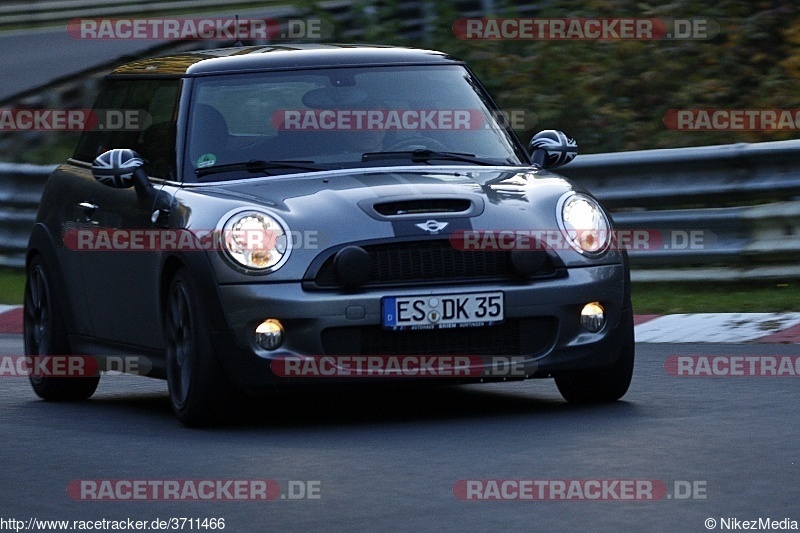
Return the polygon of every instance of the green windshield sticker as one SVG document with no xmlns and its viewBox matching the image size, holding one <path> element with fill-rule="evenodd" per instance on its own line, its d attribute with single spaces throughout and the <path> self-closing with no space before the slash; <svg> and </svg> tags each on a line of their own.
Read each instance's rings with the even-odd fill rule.
<svg viewBox="0 0 800 533">
<path fill-rule="evenodd" d="M 213 166 L 215 165 L 217 159 L 215 155 L 211 153 L 202 154 L 198 159 L 196 163 L 196 168 L 203 168 Z"/>
</svg>

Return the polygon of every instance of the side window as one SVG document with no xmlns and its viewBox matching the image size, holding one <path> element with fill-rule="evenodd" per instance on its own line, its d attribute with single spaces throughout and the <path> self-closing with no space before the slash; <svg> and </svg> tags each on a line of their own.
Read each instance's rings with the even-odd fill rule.
<svg viewBox="0 0 800 533">
<path fill-rule="evenodd" d="M 137 80 L 108 80 L 98 96 L 94 108 L 98 112 L 98 116 L 102 116 L 110 110 L 118 115 L 121 110 L 124 117 L 133 117 L 133 120 L 118 120 L 124 127 L 98 129 L 84 132 L 75 153 L 75 159 L 91 162 L 97 155 L 111 148 L 129 148 L 138 152 L 146 160 L 145 168 L 151 176 L 166 178 L 173 174 L 175 156 L 174 147 L 175 143 L 174 118 L 179 89 L 180 79 L 139 79 Z"/>
<path fill-rule="evenodd" d="M 126 103 L 126 108 L 145 111 L 147 119 L 143 126 L 137 133 L 136 141 L 132 146 L 146 161 L 145 167 L 149 175 L 162 178 L 173 178 L 175 173 L 175 128 L 174 121 L 180 81 L 176 79 L 140 81 L 137 85 L 137 90 L 130 93 Z"/>
<path fill-rule="evenodd" d="M 84 131 L 81 136 L 73 158 L 82 161 L 91 162 L 99 155 L 112 147 L 115 132 L 109 129 L 96 129 Z M 106 81 L 101 87 L 93 108 L 97 112 L 122 109 L 129 83 L 114 81 Z"/>
</svg>

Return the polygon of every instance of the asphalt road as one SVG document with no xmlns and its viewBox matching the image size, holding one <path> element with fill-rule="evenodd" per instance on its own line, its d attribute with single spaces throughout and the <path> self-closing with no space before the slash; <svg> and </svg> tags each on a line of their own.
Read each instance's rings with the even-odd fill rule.
<svg viewBox="0 0 800 533">
<path fill-rule="evenodd" d="M 735 525 L 734 520 L 800 520 L 800 428 L 798 378 L 691 378 L 670 376 L 663 365 L 670 355 L 797 355 L 798 345 L 697 345 L 639 344 L 633 386 L 623 401 L 607 406 L 571 406 L 562 401 L 551 380 L 463 387 L 284 395 L 261 398 L 238 416 L 235 425 L 215 430 L 186 430 L 171 416 L 164 382 L 130 376 L 105 375 L 93 400 L 76 404 L 53 404 L 37 400 L 24 378 L 0 378 L 0 530 L 3 519 L 146 520 L 177 518 L 225 518 L 225 531 L 314 530 L 484 531 L 489 530 L 578 531 L 706 531 L 706 518 Z M 273 500 L 227 501 L 86 501 L 67 489 L 89 479 L 100 495 L 104 480 L 186 480 L 254 480 L 274 480 L 281 494 Z M 464 501 L 456 496 L 460 480 L 503 480 L 538 480 L 548 491 L 557 489 L 553 480 L 620 481 L 609 489 L 609 498 L 619 498 L 625 480 L 649 480 L 667 491 L 656 500 Z M 1 354 L 21 354 L 19 336 L 0 337 Z M 290 496 L 300 494 L 300 481 L 319 498 L 294 500 Z M 471 494 L 490 495 L 488 481 L 478 491 Z"/>
<path fill-rule="evenodd" d="M 123 57 L 140 55 L 146 51 L 170 43 L 162 39 L 77 39 L 69 34 L 66 25 L 0 32 L 0 72 L 4 73 L 0 78 L 0 102 L 60 78 L 70 76 L 82 71 L 121 61 Z M 264 6 L 249 10 L 224 8 L 217 12 L 199 12 L 189 18 L 233 18 L 237 13 L 242 19 L 259 17 L 285 19 L 295 11 L 289 6 Z M 228 41 L 209 41 L 215 46 L 230 46 Z"/>
<path fill-rule="evenodd" d="M 139 53 L 162 43 L 155 40 L 120 40 L 106 41 L 80 40 L 72 38 L 67 32 L 65 27 L 21 30 L 0 33 L 0 50 L 2 57 L 0 64 L 5 75 L 0 80 L 0 101 L 19 93 L 36 88 L 52 81 L 105 63 L 109 63 L 125 55 Z"/>
</svg>

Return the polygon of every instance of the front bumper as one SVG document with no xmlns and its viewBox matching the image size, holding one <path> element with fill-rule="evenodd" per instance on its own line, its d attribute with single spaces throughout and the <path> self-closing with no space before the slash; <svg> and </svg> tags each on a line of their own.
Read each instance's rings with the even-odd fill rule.
<svg viewBox="0 0 800 533">
<path fill-rule="evenodd" d="M 215 350 L 232 382 L 241 389 L 256 390 L 278 385 L 320 381 L 307 377 L 279 377 L 274 366 L 286 358 L 309 357 L 332 359 L 366 355 L 371 357 L 402 356 L 410 354 L 417 356 L 468 357 L 471 365 L 469 373 L 441 373 L 434 376 L 450 381 L 465 382 L 544 377 L 559 371 L 610 366 L 615 362 L 622 343 L 630 336 L 631 314 L 625 265 L 617 264 L 568 269 L 567 277 L 513 284 L 447 285 L 419 288 L 393 288 L 348 293 L 336 291 L 305 291 L 299 283 L 263 283 L 220 285 L 219 300 L 229 328 L 211 332 Z M 437 295 L 498 290 L 505 294 L 505 321 L 502 325 L 450 330 L 426 330 L 421 333 L 382 330 L 381 325 L 381 299 L 386 296 Z M 266 351 L 256 345 L 254 330 L 266 318 L 277 318 L 285 327 L 285 340 L 277 350 Z M 580 312 L 585 303 L 598 301 L 606 311 L 606 325 L 596 333 L 587 332 L 580 324 Z M 327 378 L 325 382 L 353 380 L 340 372 Z M 513 372 L 498 371 L 498 365 L 510 370 L 509 362 L 513 362 Z"/>
</svg>

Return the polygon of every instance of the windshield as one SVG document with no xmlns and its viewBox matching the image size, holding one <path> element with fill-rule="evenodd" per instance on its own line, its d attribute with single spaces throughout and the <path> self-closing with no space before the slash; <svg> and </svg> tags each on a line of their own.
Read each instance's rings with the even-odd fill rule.
<svg viewBox="0 0 800 533">
<path fill-rule="evenodd" d="M 366 67 L 241 74 L 194 79 L 184 165 L 190 181 L 213 181 L 244 178 L 257 175 L 396 164 L 481 164 L 518 165 L 524 162 L 524 154 L 467 71 L 462 66 L 433 66 Z"/>
</svg>

